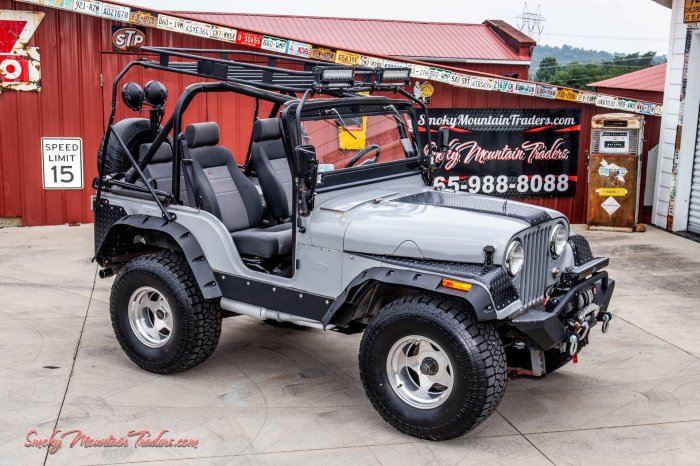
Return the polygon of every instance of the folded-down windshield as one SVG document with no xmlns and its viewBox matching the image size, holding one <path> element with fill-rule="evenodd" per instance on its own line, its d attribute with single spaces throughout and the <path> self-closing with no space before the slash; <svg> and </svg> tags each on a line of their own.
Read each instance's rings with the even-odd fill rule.
<svg viewBox="0 0 700 466">
<path fill-rule="evenodd" d="M 413 125 L 410 114 L 397 112 L 386 114 L 358 116 L 342 115 L 332 108 L 327 118 L 317 118 L 302 121 L 303 143 L 314 145 L 319 165 L 319 173 L 398 160 L 416 156 L 416 148 L 414 140 Z"/>
</svg>

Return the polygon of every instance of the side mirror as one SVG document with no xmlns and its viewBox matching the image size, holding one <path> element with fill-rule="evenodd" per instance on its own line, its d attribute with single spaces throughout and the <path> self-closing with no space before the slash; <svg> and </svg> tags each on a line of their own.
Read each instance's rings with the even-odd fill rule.
<svg viewBox="0 0 700 466">
<path fill-rule="evenodd" d="M 317 166 L 316 151 L 314 146 L 309 144 L 297 146 L 294 151 L 298 174 L 303 178 L 306 178 L 314 169 Z"/>
<path fill-rule="evenodd" d="M 440 151 L 445 151 L 449 149 L 450 132 L 449 128 L 444 128 L 444 127 L 439 129 L 439 133 L 437 146 Z"/>
</svg>

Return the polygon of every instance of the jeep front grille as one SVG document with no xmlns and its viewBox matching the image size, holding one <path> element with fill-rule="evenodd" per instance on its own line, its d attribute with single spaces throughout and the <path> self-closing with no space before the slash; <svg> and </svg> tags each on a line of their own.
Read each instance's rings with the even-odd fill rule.
<svg viewBox="0 0 700 466">
<path fill-rule="evenodd" d="M 521 272 L 520 287 L 520 296 L 525 308 L 529 308 L 545 299 L 545 293 L 547 276 L 550 257 L 550 237 L 553 225 L 533 229 L 522 236 L 525 253 L 525 264 Z"/>
</svg>

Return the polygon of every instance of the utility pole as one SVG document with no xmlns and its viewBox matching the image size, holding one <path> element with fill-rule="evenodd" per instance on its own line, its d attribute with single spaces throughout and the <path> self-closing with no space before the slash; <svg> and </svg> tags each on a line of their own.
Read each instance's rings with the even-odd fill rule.
<svg viewBox="0 0 700 466">
<path fill-rule="evenodd" d="M 529 10 L 527 2 L 524 2 L 524 5 L 522 13 L 516 17 L 519 30 L 539 42 L 541 34 L 544 28 L 545 18 L 542 14 L 541 5 L 539 4 L 534 12 Z"/>
</svg>

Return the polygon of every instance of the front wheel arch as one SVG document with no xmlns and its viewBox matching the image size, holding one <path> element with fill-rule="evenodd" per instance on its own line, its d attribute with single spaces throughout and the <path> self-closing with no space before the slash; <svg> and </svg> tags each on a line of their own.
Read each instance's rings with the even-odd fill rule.
<svg viewBox="0 0 700 466">
<path fill-rule="evenodd" d="M 436 295 L 465 301 L 472 309 L 478 321 L 489 321 L 497 318 L 490 293 L 482 286 L 475 283 L 470 291 L 466 292 L 443 287 L 441 283 L 444 277 L 430 273 L 420 272 L 412 270 L 383 267 L 374 267 L 363 272 L 350 282 L 326 313 L 322 321 L 325 326 L 332 325 L 339 327 L 346 327 L 352 322 L 366 323 L 372 317 L 386 304 L 398 298 L 411 294 L 428 292 Z"/>
</svg>

